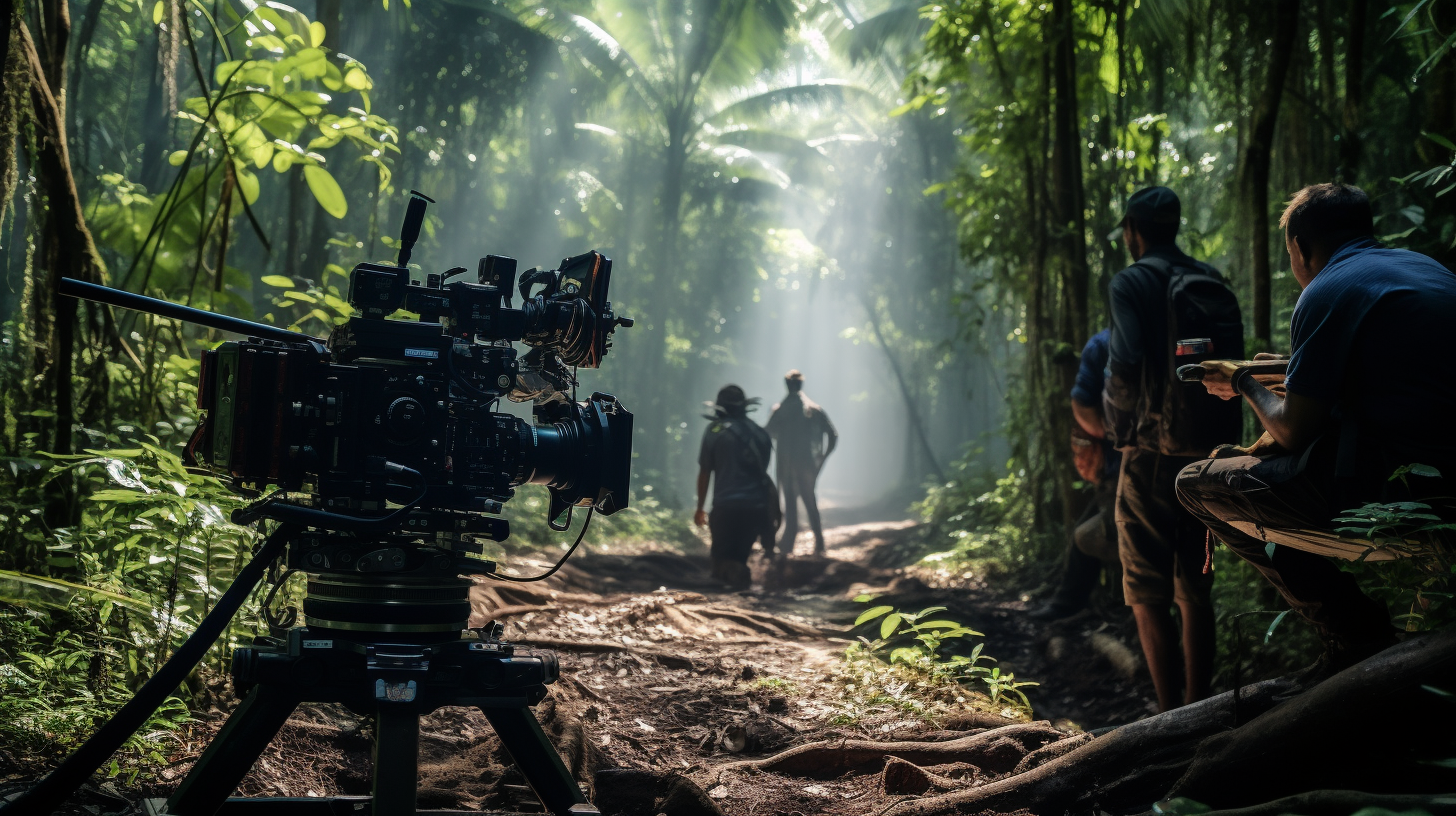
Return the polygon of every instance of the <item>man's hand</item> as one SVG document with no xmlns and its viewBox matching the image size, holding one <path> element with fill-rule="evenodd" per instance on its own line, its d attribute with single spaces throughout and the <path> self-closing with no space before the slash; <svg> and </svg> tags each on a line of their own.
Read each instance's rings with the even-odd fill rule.
<svg viewBox="0 0 1456 816">
<path fill-rule="evenodd" d="M 1277 443 L 1270 433 L 1266 431 L 1252 444 L 1248 446 L 1238 446 L 1230 444 L 1221 445 L 1213 450 L 1210 454 L 1210 458 L 1214 459 L 1231 458 L 1239 456 L 1251 456 L 1262 457 L 1285 454 L 1289 452 Z"/>
<path fill-rule="evenodd" d="M 701 508 L 699 508 L 695 511 L 693 520 L 695 525 L 701 528 L 704 528 L 708 526 L 708 514 Z"/>
<path fill-rule="evenodd" d="M 1224 400 L 1229 400 L 1241 396 L 1233 388 L 1231 382 L 1233 376 L 1238 369 L 1236 361 L 1224 360 L 1212 360 L 1199 363 L 1205 371 L 1202 382 L 1208 392 Z"/>
</svg>

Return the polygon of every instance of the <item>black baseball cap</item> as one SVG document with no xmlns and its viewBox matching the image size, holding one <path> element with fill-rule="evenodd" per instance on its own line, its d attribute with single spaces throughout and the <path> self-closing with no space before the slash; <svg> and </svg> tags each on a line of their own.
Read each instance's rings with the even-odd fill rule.
<svg viewBox="0 0 1456 816">
<path fill-rule="evenodd" d="M 1118 227 L 1106 237 L 1111 241 L 1116 241 L 1121 239 L 1128 217 L 1142 223 L 1179 224 L 1181 220 L 1181 204 L 1176 194 L 1171 189 L 1160 186 L 1153 186 L 1138 190 L 1128 199 L 1124 218 L 1120 221 Z"/>
</svg>

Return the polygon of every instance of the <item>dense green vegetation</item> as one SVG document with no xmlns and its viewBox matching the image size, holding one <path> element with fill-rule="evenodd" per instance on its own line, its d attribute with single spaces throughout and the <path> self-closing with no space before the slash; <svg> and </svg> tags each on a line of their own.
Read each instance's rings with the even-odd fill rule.
<svg viewBox="0 0 1456 816">
<path fill-rule="evenodd" d="M 346 271 L 359 261 L 393 259 L 395 230 L 411 187 L 437 198 L 414 261 L 434 272 L 496 251 L 539 265 L 598 246 L 616 259 L 616 308 L 638 319 L 583 387 L 614 391 L 638 414 L 633 509 L 601 523 L 591 539 L 692 540 L 685 515 L 702 401 L 732 372 L 751 369 L 743 350 L 784 314 L 794 292 L 831 300 L 845 346 L 873 348 L 879 386 L 868 398 L 896 418 L 855 430 L 894 437 L 904 460 L 866 477 L 901 504 L 918 497 L 936 552 L 1029 589 L 1046 580 L 1064 547 L 1063 528 L 1087 498 L 1069 465 L 1067 391 L 1082 341 L 1105 323 L 1102 291 L 1128 258 L 1107 239 L 1131 190 L 1153 181 L 1176 187 L 1184 202 L 1183 246 L 1229 271 L 1245 304 L 1254 349 L 1282 350 L 1295 295 L 1274 222 L 1280 200 L 1304 183 L 1339 178 L 1363 184 L 1375 197 L 1385 238 L 1453 262 L 1456 243 L 1456 2 L 1185 0 L 1141 4 L 1127 0 L 673 0 L 583 0 L 258 4 L 245 0 L 32 0 L 0 6 L 8 17 L 0 121 L 0 733 L 54 754 L 146 677 L 207 610 L 256 540 L 225 519 L 239 498 L 182 466 L 178 451 L 194 427 L 198 354 L 220 336 L 173 321 L 95 308 L 56 295 L 56 280 L 67 275 L 318 334 L 347 318 Z M 1257 649 L 1263 670 L 1297 663 L 1302 655 L 1265 636 L 1275 613 L 1233 627 L 1236 614 L 1283 608 L 1273 591 L 1223 553 L 1219 557 L 1222 650 Z M 1440 575 L 1359 567 L 1416 629 L 1451 619 Z M 510 508 L 520 543 L 554 547 L 537 494 L 526 493 Z M 259 598 L 230 636 L 254 630 Z"/>
</svg>

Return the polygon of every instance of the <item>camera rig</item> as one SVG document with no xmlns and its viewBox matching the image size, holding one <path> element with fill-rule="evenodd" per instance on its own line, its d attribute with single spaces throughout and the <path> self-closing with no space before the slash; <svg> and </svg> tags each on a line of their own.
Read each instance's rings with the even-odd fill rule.
<svg viewBox="0 0 1456 816">
<path fill-rule="evenodd" d="M 473 283 L 462 267 L 414 280 L 408 263 L 431 199 L 411 191 L 395 265 L 360 263 L 350 273 L 348 299 L 353 312 L 324 339 L 64 278 L 60 293 L 245 335 L 204 352 L 197 392 L 202 419 L 186 447 L 188 459 L 256 500 L 233 513 L 234 523 L 279 522 L 195 632 L 121 710 L 52 774 L 0 811 L 6 816 L 50 812 L 140 726 L 204 655 L 277 559 L 308 576 L 301 627 L 269 616 L 270 634 L 233 653 L 232 680 L 244 701 L 160 812 L 180 816 L 247 811 L 263 802 L 227 798 L 294 708 L 303 701 L 336 701 L 376 721 L 373 814 L 413 814 L 418 717 L 443 705 L 475 706 L 484 712 L 542 803 L 554 814 L 595 814 L 529 710 L 557 677 L 556 657 L 502 642 L 498 625 L 461 637 L 469 621 L 469 574 L 514 581 L 480 557 L 486 540 L 505 540 L 510 526 L 499 514 L 522 483 L 549 488 L 548 525 L 567 530 L 573 507 L 589 508 L 577 544 L 595 512 L 610 514 L 627 507 L 633 416 L 609 393 L 576 400 L 574 369 L 600 367 L 615 329 L 633 322 L 614 313 L 608 297 L 613 262 L 597 251 L 565 259 L 556 270 L 517 272 L 514 259 L 491 255 L 480 260 Z M 269 801 L 269 813 L 353 812 L 361 802 L 313 799 Z M 496 410 L 502 399 L 533 403 L 532 422 Z M 520 358 L 513 342 L 530 347 Z"/>
</svg>

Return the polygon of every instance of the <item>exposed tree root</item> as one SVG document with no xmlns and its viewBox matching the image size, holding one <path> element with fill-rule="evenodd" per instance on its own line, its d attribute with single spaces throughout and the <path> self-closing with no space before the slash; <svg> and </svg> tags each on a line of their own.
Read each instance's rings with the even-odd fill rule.
<svg viewBox="0 0 1456 816">
<path fill-rule="evenodd" d="M 1272 681 L 1245 688 L 1240 699 L 1240 717 L 1257 716 L 1233 729 L 1232 692 L 1116 729 L 1043 764 L 1022 760 L 1030 767 L 984 786 L 898 803 L 887 810 L 886 816 L 933 816 L 1026 808 L 1039 815 L 1083 810 L 1140 811 L 1171 794 L 1221 807 L 1238 807 L 1358 778 L 1376 791 L 1456 791 L 1456 772 L 1416 760 L 1437 756 L 1448 747 L 1456 710 L 1438 703 L 1422 684 L 1449 684 L 1456 675 L 1456 628 L 1412 640 L 1391 648 L 1287 701 L 1292 688 L 1288 681 Z"/>
<path fill-rule="evenodd" d="M 1456 729 L 1456 709 L 1420 687 L 1429 684 L 1456 691 L 1456 631 L 1456 627 L 1405 642 L 1333 677 L 1237 729 L 1210 738 L 1201 745 L 1190 767 L 1173 792 L 1218 807 L 1234 807 L 1318 789 L 1346 786 L 1356 777 L 1373 792 L 1430 792 L 1456 790 L 1456 771 L 1424 764 L 1420 760 L 1448 757 L 1452 731 Z M 1298 758 L 1299 773 L 1291 773 L 1291 758 Z"/>
<path fill-rule="evenodd" d="M 978 813 L 988 810 L 1010 811 L 1025 807 L 1039 814 L 1097 807 L 1114 811 L 1149 804 L 1161 798 L 1191 760 L 1200 740 L 1232 725 L 1232 692 L 1116 729 L 1034 769 L 968 790 L 898 803 L 887 810 L 886 816 L 936 816 L 954 813 Z M 1291 688 L 1285 681 L 1270 681 L 1243 688 L 1241 711 L 1266 710 L 1274 705 L 1276 695 Z"/>
<path fill-rule="evenodd" d="M 798 746 L 768 758 L 724 766 L 719 772 L 748 769 L 813 778 L 833 778 L 849 771 L 873 771 L 879 769 L 889 756 L 922 766 L 962 762 L 974 765 L 990 773 L 1004 773 L 1013 769 L 1029 752 L 1066 737 L 1047 722 L 1037 722 L 1007 726 L 944 742 L 845 740 L 822 741 Z"/>
<path fill-rule="evenodd" d="M 947 791 L 970 786 L 979 776 L 979 769 L 967 763 L 957 763 L 947 766 L 936 766 L 936 770 L 943 769 L 950 773 L 957 773 L 955 777 L 933 771 L 895 757 L 888 757 L 881 775 L 881 788 L 886 795 L 920 795 L 933 791 Z"/>
</svg>

